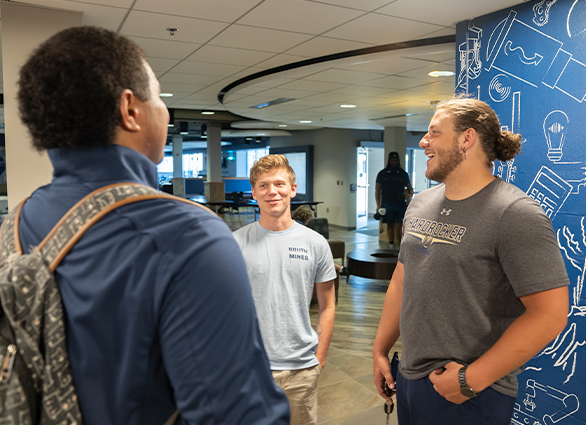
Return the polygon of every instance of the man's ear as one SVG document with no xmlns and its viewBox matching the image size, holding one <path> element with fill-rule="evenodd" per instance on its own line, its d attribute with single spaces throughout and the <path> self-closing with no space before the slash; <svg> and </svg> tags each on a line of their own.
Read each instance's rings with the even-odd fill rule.
<svg viewBox="0 0 586 425">
<path fill-rule="evenodd" d="M 295 183 L 291 188 L 291 192 L 290 197 L 291 199 L 295 197 L 296 195 L 297 188 L 297 184 Z"/>
<path fill-rule="evenodd" d="M 463 144 L 468 150 L 473 146 L 477 139 L 477 133 L 475 129 L 471 128 L 470 128 L 464 131 L 464 139 Z"/>
<path fill-rule="evenodd" d="M 140 126 L 138 122 L 139 110 L 139 101 L 134 95 L 132 91 L 128 89 L 124 89 L 121 95 L 120 99 L 120 103 L 121 125 L 124 130 L 132 132 L 136 132 L 140 130 Z"/>
</svg>

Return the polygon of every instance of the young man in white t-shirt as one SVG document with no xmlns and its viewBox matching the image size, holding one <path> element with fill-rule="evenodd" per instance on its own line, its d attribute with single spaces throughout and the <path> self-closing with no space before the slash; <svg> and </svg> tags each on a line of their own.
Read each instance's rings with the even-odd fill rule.
<svg viewBox="0 0 586 425">
<path fill-rule="evenodd" d="M 296 194 L 295 174 L 284 155 L 268 155 L 256 162 L 249 173 L 253 198 L 257 201 L 261 212 L 259 221 L 250 224 L 235 232 L 234 236 L 241 249 L 246 262 L 261 331 L 275 381 L 287 394 L 291 407 L 291 424 L 308 425 L 317 423 L 317 380 L 324 366 L 333 331 L 335 312 L 335 297 L 334 280 L 336 276 L 332 254 L 326 239 L 316 232 L 294 221 L 291 216 L 290 203 Z M 319 317 L 316 332 L 311 326 L 309 307 L 315 285 L 319 306 Z"/>
</svg>

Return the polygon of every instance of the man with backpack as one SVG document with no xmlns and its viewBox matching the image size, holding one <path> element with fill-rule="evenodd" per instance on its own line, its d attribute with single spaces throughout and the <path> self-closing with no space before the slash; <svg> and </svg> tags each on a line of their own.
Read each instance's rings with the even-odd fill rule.
<svg viewBox="0 0 586 425">
<path fill-rule="evenodd" d="M 162 425 L 178 411 L 177 424 L 289 424 L 288 400 L 273 381 L 263 345 L 243 259 L 226 225 L 210 212 L 170 197 L 131 203 L 112 210 L 88 229 L 54 270 L 61 293 L 70 365 L 85 425 Z M 41 45 L 21 68 L 18 95 L 21 118 L 31 133 L 36 150 L 47 151 L 54 167 L 53 182 L 34 191 L 20 211 L 19 234 L 24 253 L 38 245 L 71 207 L 95 190 L 112 184 L 131 183 L 157 187 L 156 165 L 163 157 L 169 119 L 167 108 L 160 98 L 160 87 L 142 52 L 133 42 L 113 32 L 92 27 L 64 29 Z"/>
</svg>

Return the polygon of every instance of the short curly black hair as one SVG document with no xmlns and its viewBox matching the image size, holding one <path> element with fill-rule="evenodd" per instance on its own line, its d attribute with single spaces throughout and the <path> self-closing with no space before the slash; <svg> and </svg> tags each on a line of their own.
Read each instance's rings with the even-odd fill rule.
<svg viewBox="0 0 586 425">
<path fill-rule="evenodd" d="M 18 97 L 20 116 L 32 136 L 34 147 L 40 151 L 53 148 L 75 149 L 80 148 L 102 147 L 111 144 L 114 140 L 117 127 L 120 122 L 119 102 L 123 89 L 130 89 L 139 100 L 145 102 L 150 99 L 149 80 L 144 51 L 132 41 L 111 31 L 95 27 L 84 26 L 66 29 L 51 37 L 36 49 L 21 69 L 18 84 Z"/>
</svg>

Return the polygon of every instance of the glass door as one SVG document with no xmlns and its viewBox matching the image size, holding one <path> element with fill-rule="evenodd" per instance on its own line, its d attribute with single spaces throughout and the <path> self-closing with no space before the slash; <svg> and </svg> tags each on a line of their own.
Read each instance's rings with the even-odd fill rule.
<svg viewBox="0 0 586 425">
<path fill-rule="evenodd" d="M 369 188 L 368 179 L 368 149 L 361 147 L 357 147 L 357 182 L 356 203 L 357 201 L 356 210 L 357 214 L 356 221 L 356 228 L 359 229 L 367 226 L 368 222 L 368 186 Z"/>
</svg>

